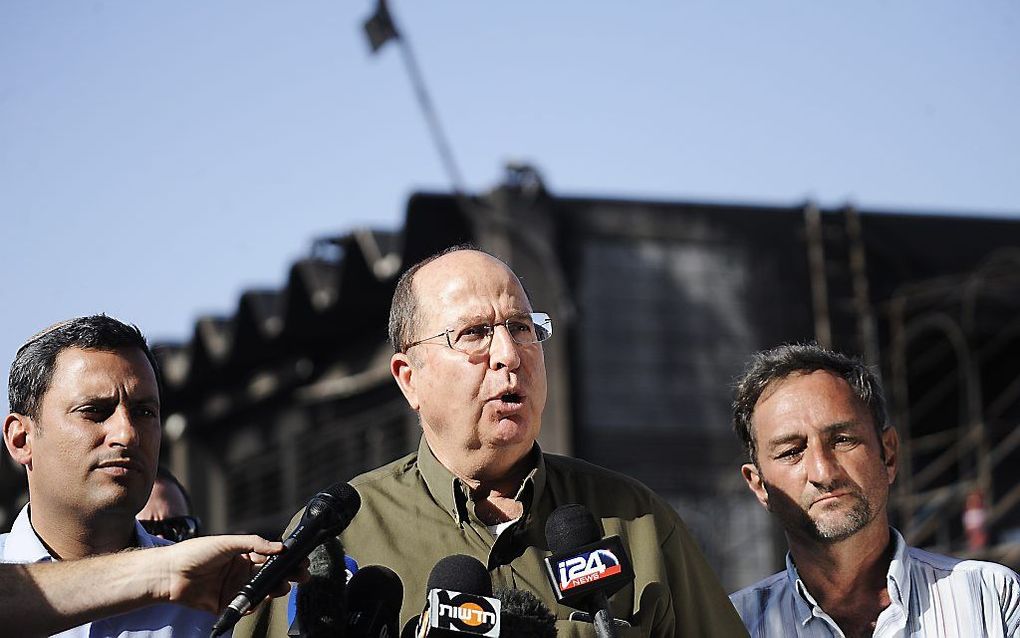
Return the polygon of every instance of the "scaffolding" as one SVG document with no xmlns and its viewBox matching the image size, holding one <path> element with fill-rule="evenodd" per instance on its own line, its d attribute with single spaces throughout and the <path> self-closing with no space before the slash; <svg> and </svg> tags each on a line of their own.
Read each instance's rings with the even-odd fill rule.
<svg viewBox="0 0 1020 638">
<path fill-rule="evenodd" d="M 819 344 L 860 356 L 885 378 L 891 417 L 901 439 L 898 476 L 890 506 L 891 520 L 902 530 L 909 544 L 945 553 L 993 560 L 1020 567 L 1020 378 L 1020 248 L 1008 247 L 992 251 L 973 271 L 903 284 L 877 306 L 872 305 L 861 220 L 853 208 L 823 214 L 810 203 L 803 210 L 815 336 Z"/>
<path fill-rule="evenodd" d="M 893 509 L 909 543 L 944 552 L 991 559 L 1017 567 L 1020 559 L 1020 482 L 1016 481 L 1020 459 L 1020 300 L 1020 249 L 1006 248 L 992 253 L 972 272 L 901 287 L 885 306 L 891 334 L 887 362 L 891 377 L 892 412 L 901 434 L 900 472 Z"/>
</svg>

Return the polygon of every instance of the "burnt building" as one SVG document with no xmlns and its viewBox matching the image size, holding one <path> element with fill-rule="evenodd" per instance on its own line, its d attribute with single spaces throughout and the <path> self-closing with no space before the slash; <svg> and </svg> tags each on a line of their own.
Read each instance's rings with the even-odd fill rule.
<svg viewBox="0 0 1020 638">
<path fill-rule="evenodd" d="M 557 333 L 545 346 L 550 388 L 541 441 L 545 450 L 577 456 L 641 479 L 683 514 L 728 588 L 735 589 L 779 568 L 783 541 L 740 478 L 741 451 L 728 419 L 732 384 L 751 352 L 781 343 L 814 339 L 863 357 L 882 372 L 895 424 L 904 442 L 892 516 L 912 544 L 1020 563 L 1020 488 L 1016 479 L 1020 440 L 1020 221 L 1003 219 L 794 206 L 762 206 L 553 196 L 532 170 L 511 169 L 505 184 L 481 196 L 418 193 L 409 200 L 404 226 L 398 232 L 358 231 L 314 242 L 308 257 L 293 264 L 285 288 L 244 292 L 232 316 L 200 318 L 189 341 L 157 347 L 166 382 L 164 455 L 170 465 L 191 488 L 200 514 L 212 532 L 249 531 L 278 536 L 292 515 L 316 490 L 393 459 L 416 447 L 419 427 L 390 377 L 386 322 L 392 289 L 402 269 L 444 247 L 469 241 L 501 257 L 520 275 L 536 308 L 553 316 Z M 964 525 L 964 512 L 987 531 L 982 545 Z"/>
</svg>

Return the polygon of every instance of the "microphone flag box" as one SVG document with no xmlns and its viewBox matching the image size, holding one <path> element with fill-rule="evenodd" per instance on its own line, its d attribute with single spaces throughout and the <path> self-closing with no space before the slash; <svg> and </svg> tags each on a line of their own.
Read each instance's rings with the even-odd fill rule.
<svg viewBox="0 0 1020 638">
<path fill-rule="evenodd" d="M 607 596 L 611 595 L 633 580 L 634 576 L 633 569 L 620 537 L 614 535 L 563 553 L 555 554 L 545 559 L 547 574 L 558 602 L 583 598 L 597 591 L 602 591 Z"/>
<path fill-rule="evenodd" d="M 499 599 L 441 589 L 432 589 L 429 593 L 429 608 L 428 617 L 429 627 L 444 631 L 455 632 L 497 638 L 500 634 L 500 619 L 501 603 Z"/>
</svg>

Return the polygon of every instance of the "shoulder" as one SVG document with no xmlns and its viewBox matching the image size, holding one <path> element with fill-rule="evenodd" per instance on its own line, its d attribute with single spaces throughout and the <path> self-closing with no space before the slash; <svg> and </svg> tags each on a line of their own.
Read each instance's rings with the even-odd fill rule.
<svg viewBox="0 0 1020 638">
<path fill-rule="evenodd" d="M 389 463 L 354 477 L 349 483 L 363 496 L 368 492 L 392 489 L 394 485 L 408 482 L 408 476 L 416 474 L 414 470 L 417 462 L 417 451 Z"/>
<path fill-rule="evenodd" d="M 655 539 L 660 546 L 671 540 L 687 545 L 690 534 L 676 510 L 644 484 L 635 479 L 582 460 L 553 454 L 544 454 L 547 475 L 545 488 L 552 496 L 553 501 L 558 504 L 579 503 L 585 504 L 595 517 L 602 519 L 607 534 L 618 533 L 627 536 L 637 533 L 647 542 Z"/>
<path fill-rule="evenodd" d="M 580 459 L 547 453 L 543 453 L 549 482 L 555 486 L 565 484 L 571 485 L 576 489 L 601 493 L 608 491 L 607 496 L 625 494 L 646 501 L 662 502 L 652 490 L 636 479 Z"/>
<path fill-rule="evenodd" d="M 977 580 L 993 586 L 1000 591 L 1004 588 L 1008 588 L 1014 591 L 1020 590 L 1020 576 L 1010 568 L 1000 564 L 987 561 L 963 559 L 934 553 L 913 547 L 908 547 L 907 552 L 911 559 L 915 568 L 929 571 L 936 577 L 964 578 L 971 581 Z"/>
<path fill-rule="evenodd" d="M 729 597 L 739 614 L 746 622 L 749 618 L 760 614 L 771 604 L 777 601 L 790 585 L 785 571 L 781 571 L 733 593 Z"/>
</svg>

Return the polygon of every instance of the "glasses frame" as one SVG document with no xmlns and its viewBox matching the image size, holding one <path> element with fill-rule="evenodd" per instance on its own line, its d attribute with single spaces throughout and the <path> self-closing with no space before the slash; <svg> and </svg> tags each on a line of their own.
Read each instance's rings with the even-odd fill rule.
<svg viewBox="0 0 1020 638">
<path fill-rule="evenodd" d="M 489 330 L 485 349 L 478 352 L 487 352 L 491 346 L 492 340 L 496 327 L 500 325 L 505 327 L 514 343 L 520 345 L 530 345 L 548 340 L 553 334 L 552 318 L 546 313 L 540 312 L 531 312 L 507 318 L 503 321 L 492 324 L 484 324 Z M 521 342 L 515 337 L 508 324 L 513 321 L 521 318 L 523 316 L 530 316 L 534 326 L 546 326 L 549 335 L 544 339 L 536 339 L 535 341 Z M 457 328 L 448 327 L 444 331 L 430 337 L 414 341 L 403 347 L 402 352 L 406 353 L 410 348 L 443 336 L 446 336 L 446 345 L 452 350 L 466 354 L 471 354 L 454 347 L 450 334 L 456 332 Z"/>
</svg>

